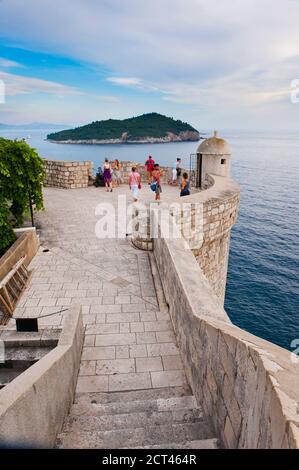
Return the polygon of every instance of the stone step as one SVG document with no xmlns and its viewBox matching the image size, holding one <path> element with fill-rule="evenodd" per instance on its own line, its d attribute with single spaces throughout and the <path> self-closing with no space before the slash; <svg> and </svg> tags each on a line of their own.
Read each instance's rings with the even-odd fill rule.
<svg viewBox="0 0 299 470">
<path fill-rule="evenodd" d="M 81 402 L 73 405 L 70 413 L 74 416 L 79 416 L 86 415 L 97 416 L 121 414 L 140 412 L 146 412 L 180 410 L 195 410 L 199 408 L 193 395 L 186 395 L 184 396 L 175 396 L 164 398 L 128 401 L 126 400 L 122 402 L 114 402 L 105 404 L 99 403 Z"/>
<path fill-rule="evenodd" d="M 167 443 L 163 444 L 153 445 L 139 447 L 135 447 L 125 448 L 128 449 L 168 449 L 218 449 L 220 448 L 218 440 L 219 439 L 213 438 L 209 439 L 205 439 L 199 440 L 189 441 L 183 444 L 181 443 Z"/>
<path fill-rule="evenodd" d="M 56 447 L 67 449 L 77 448 L 88 449 L 97 449 L 101 448 L 116 449 L 123 447 L 141 447 L 153 445 L 160 445 L 161 442 L 170 442 L 176 444 L 180 447 L 191 441 L 199 441 L 205 439 L 209 439 L 214 437 L 206 423 L 195 423 L 176 424 L 158 425 L 153 425 L 145 427 L 126 428 L 107 431 L 77 431 L 62 433 L 58 436 Z"/>
<path fill-rule="evenodd" d="M 99 416 L 86 415 L 82 416 L 74 416 L 72 413 L 65 421 L 63 429 L 63 433 L 72 433 L 75 431 L 106 431 L 122 429 L 138 428 L 152 426 L 167 425 L 189 423 L 199 423 L 203 422 L 203 413 L 198 409 L 193 410 L 179 410 L 156 412 L 158 411 L 147 411 L 124 414 L 119 414 Z"/>
<path fill-rule="evenodd" d="M 151 389 L 144 389 L 131 391 L 117 392 L 105 392 L 81 393 L 76 395 L 74 403 L 77 404 L 97 404 L 120 403 L 132 401 L 147 400 L 156 400 L 160 398 L 165 398 L 189 396 L 193 394 L 188 386 L 180 386 L 178 387 L 166 387 Z"/>
</svg>

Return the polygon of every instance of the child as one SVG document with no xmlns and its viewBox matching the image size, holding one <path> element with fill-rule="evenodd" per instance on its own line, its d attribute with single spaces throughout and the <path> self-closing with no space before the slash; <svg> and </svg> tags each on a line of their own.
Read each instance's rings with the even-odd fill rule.
<svg viewBox="0 0 299 470">
<path fill-rule="evenodd" d="M 188 175 L 185 171 L 183 174 L 183 178 L 180 186 L 181 188 L 180 197 L 181 195 L 181 197 L 190 195 L 190 180 L 188 179 Z"/>
</svg>

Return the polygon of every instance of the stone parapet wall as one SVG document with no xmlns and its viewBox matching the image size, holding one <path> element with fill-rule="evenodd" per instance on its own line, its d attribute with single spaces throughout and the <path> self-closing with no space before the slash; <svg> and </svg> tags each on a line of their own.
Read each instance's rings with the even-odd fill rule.
<svg viewBox="0 0 299 470">
<path fill-rule="evenodd" d="M 65 315 L 63 328 L 57 346 L 37 362 L 0 390 L 0 441 L 1 445 L 13 448 L 50 448 L 54 446 L 57 435 L 61 430 L 65 418 L 73 402 L 79 369 L 84 337 L 84 330 L 81 310 L 81 306 L 73 305 Z"/>
<path fill-rule="evenodd" d="M 132 161 L 121 161 L 122 171 L 121 169 L 122 179 L 124 183 L 128 183 L 129 181 L 129 176 L 131 172 L 132 167 L 135 166 L 138 172 L 140 173 L 142 182 L 146 182 L 147 180 L 147 173 L 146 166 L 136 162 Z M 163 184 L 167 183 L 172 180 L 172 169 L 171 167 L 161 166 L 160 164 L 160 169 L 162 172 L 162 176 L 161 181 Z M 189 170 L 187 170 L 183 169 L 182 172 L 186 172 L 185 171 L 189 174 Z M 113 161 L 110 163 L 113 164 Z"/>
<path fill-rule="evenodd" d="M 230 242 L 230 232 L 237 219 L 240 196 L 240 187 L 234 182 L 226 178 L 212 175 L 208 178 L 213 185 L 205 191 L 198 192 L 183 198 L 171 199 L 164 196 L 159 209 L 169 211 L 179 228 L 182 235 L 187 242 L 203 272 L 217 296 L 220 304 L 224 305 Z M 150 213 L 156 205 L 152 205 L 147 212 L 136 210 L 135 217 L 139 221 L 135 224 L 132 241 L 138 248 L 152 250 L 152 240 L 151 235 L 153 218 Z"/>
<path fill-rule="evenodd" d="M 17 239 L 14 243 L 0 259 L 0 280 L 4 279 L 4 278 L 21 258 L 24 257 L 24 263 L 27 267 L 37 252 L 39 248 L 40 243 L 35 228 L 29 228 L 15 229 Z"/>
<path fill-rule="evenodd" d="M 159 237 L 154 240 L 153 250 L 176 335 L 188 379 L 193 392 L 222 443 L 226 448 L 299 448 L 299 366 L 297 356 L 273 344 L 263 340 L 231 324 L 229 319 L 210 284 L 196 260 L 191 250 L 186 250 L 183 239 L 171 240 L 163 232 L 161 224 Z"/>
<path fill-rule="evenodd" d="M 77 162 L 73 161 L 60 161 L 44 159 L 45 177 L 44 186 L 49 186 L 62 188 L 67 189 L 84 188 L 88 187 L 92 179 L 92 170 L 93 166 L 92 162 L 88 161 Z"/>
</svg>

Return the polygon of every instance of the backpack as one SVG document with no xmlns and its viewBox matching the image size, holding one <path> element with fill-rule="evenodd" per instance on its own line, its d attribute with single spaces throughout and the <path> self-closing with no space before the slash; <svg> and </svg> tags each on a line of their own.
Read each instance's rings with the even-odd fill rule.
<svg viewBox="0 0 299 470">
<path fill-rule="evenodd" d="M 151 183 L 150 188 L 153 192 L 156 192 L 157 188 L 157 182 L 155 181 Z"/>
</svg>

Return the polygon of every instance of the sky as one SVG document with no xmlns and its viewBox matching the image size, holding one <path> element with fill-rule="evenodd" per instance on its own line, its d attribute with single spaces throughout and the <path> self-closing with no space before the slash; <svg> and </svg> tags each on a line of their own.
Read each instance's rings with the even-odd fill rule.
<svg viewBox="0 0 299 470">
<path fill-rule="evenodd" d="M 41 0 L 0 0 L 0 123 L 17 124 L 36 122 L 56 123 L 74 126 L 101 119 L 130 117 L 149 112 L 158 112 L 190 123 L 200 130 L 205 129 L 298 130 L 299 103 L 292 102 L 291 97 L 299 87 L 295 80 L 299 79 L 299 0 Z M 1 90 L 5 89 L 5 99 L 1 98 Z"/>
</svg>

